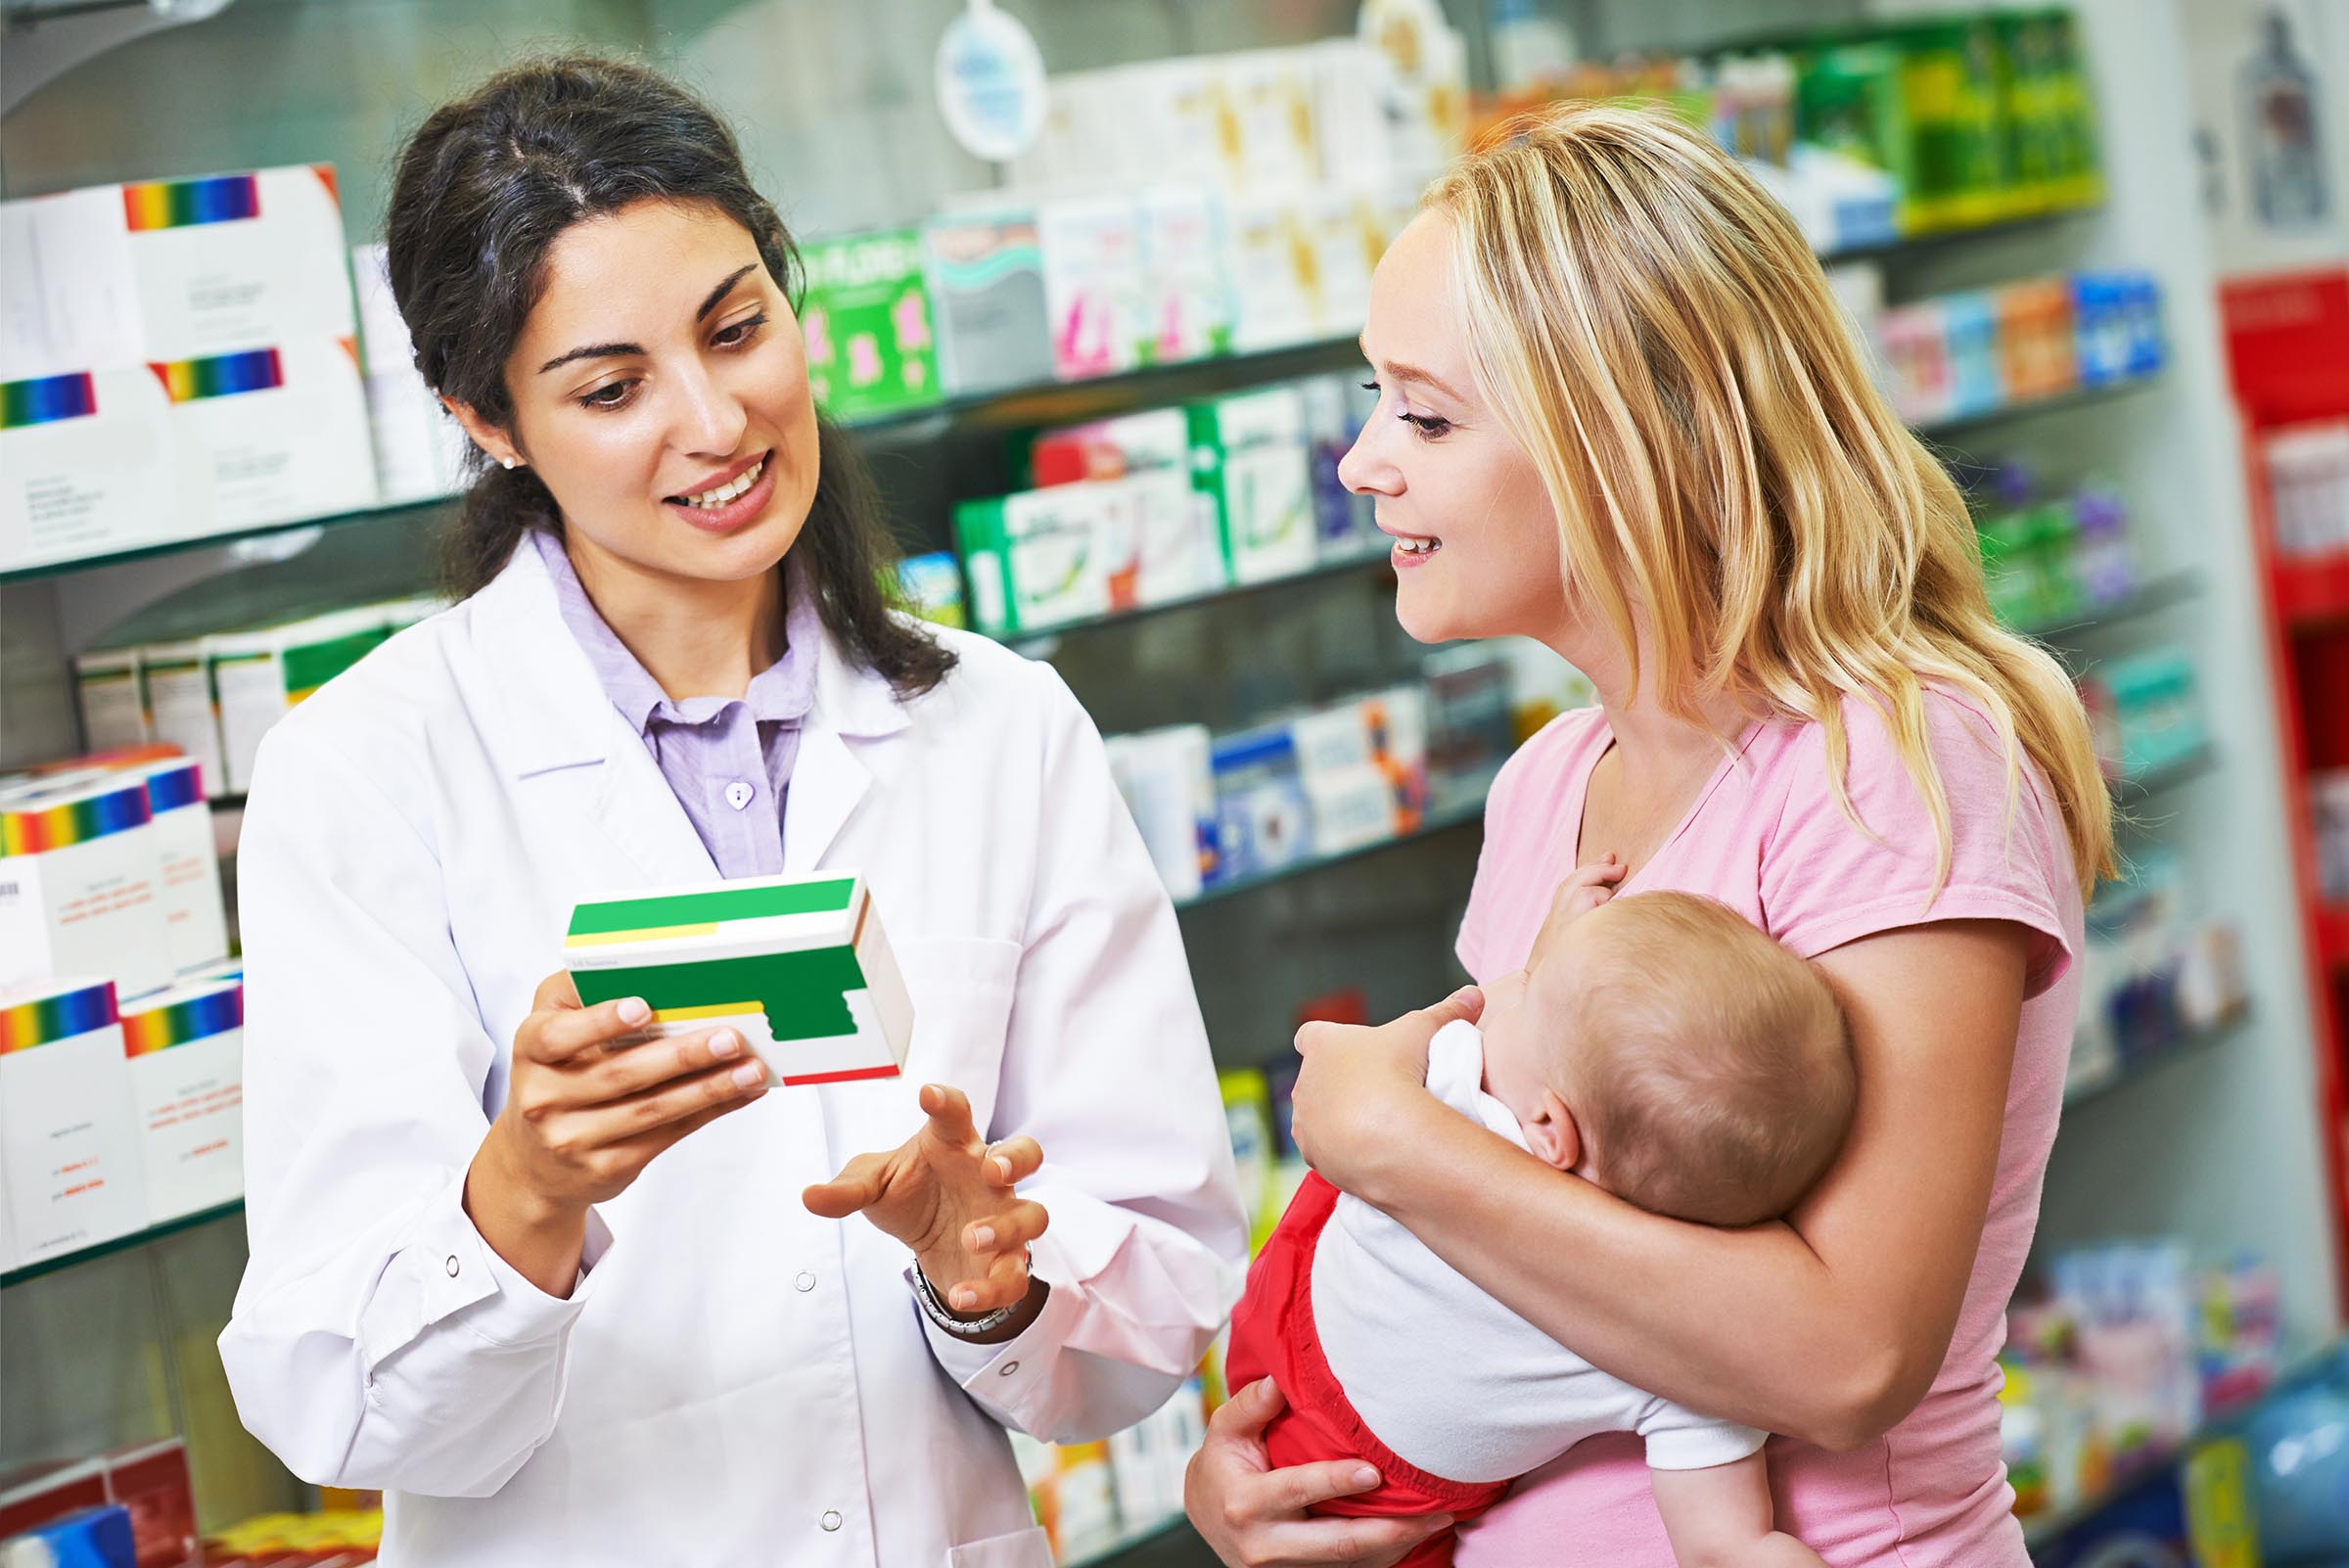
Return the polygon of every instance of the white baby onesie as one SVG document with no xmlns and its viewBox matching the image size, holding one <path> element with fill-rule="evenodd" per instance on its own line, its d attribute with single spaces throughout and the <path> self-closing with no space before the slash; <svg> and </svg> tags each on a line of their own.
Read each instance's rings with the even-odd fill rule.
<svg viewBox="0 0 2349 1568">
<path fill-rule="evenodd" d="M 1739 1460 L 1763 1447 L 1766 1433 L 1690 1412 L 1599 1371 L 1462 1276 L 1397 1222 L 1362 1201 L 1341 1194 L 1316 1245 L 1311 1283 L 1313 1317 L 1324 1354 L 1341 1389 L 1370 1431 L 1401 1458 L 1437 1477 L 1470 1483 L 1498 1482 L 1535 1470 L 1586 1437 L 1634 1430 L 1644 1438 L 1650 1467 L 1677 1470 L 1707 1468 Z M 1456 1021 L 1438 1033 L 1431 1043 L 1428 1087 L 1447 1105 L 1525 1148 L 1523 1130 L 1506 1106 L 1483 1091 L 1482 1037 L 1473 1025 Z"/>
</svg>

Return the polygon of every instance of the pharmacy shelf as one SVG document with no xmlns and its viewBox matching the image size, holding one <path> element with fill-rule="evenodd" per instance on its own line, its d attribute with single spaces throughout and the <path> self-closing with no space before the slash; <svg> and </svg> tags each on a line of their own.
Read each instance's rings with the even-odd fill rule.
<svg viewBox="0 0 2349 1568">
<path fill-rule="evenodd" d="M 2269 1387 L 2261 1393 L 2212 1412 L 2182 1442 L 2143 1453 L 2093 1494 L 2066 1507 L 2027 1516 L 2022 1520 L 2026 1546 L 2034 1556 L 2061 1544 L 2070 1533 L 2175 1466 L 2202 1444 L 2234 1435 L 2243 1423 L 2280 1395 L 2319 1379 L 2336 1364 L 2341 1355 L 2341 1343 L 2334 1340 L 2308 1354 L 2289 1358 Z"/>
<path fill-rule="evenodd" d="M 2103 628 L 2162 611 L 2192 599 L 2201 592 L 2201 576 L 2192 571 L 2176 571 L 2149 578 L 2122 597 L 2100 605 L 2085 606 L 2062 618 L 2016 627 L 2020 633 L 2041 642 L 2060 646 Z"/>
<path fill-rule="evenodd" d="M 62 576 L 111 566 L 316 529 L 348 527 L 355 524 L 423 519 L 455 503 L 455 496 L 434 496 L 317 516 L 305 517 L 231 531 L 178 538 L 124 550 L 0 571 L 0 583 Z"/>
<path fill-rule="evenodd" d="M 69 1253 L 54 1256 L 0 1273 L 0 1290 L 105 1257 L 142 1247 L 170 1236 L 243 1214 L 245 1202 L 240 1198 Z"/>
<path fill-rule="evenodd" d="M 2235 1036 L 2251 1014 L 2246 1004 L 2206 1027 L 2186 1030 L 2169 1039 L 2125 1057 L 2108 1076 L 2067 1087 L 2062 1103 L 2066 1111 L 2096 1101 L 2125 1086 L 2141 1081 L 2185 1058 L 2196 1056 Z"/>
<path fill-rule="evenodd" d="M 1418 828 L 1331 854 L 1307 856 L 1264 871 L 1210 885 L 1197 895 L 1176 900 L 1177 910 L 1194 908 L 1276 883 L 1289 880 L 1483 820 L 1484 803 L 1481 795 L 1429 810 Z"/>
<path fill-rule="evenodd" d="M 1861 260 L 1898 261 L 1911 256 L 1936 253 L 1950 247 L 1984 239 L 2020 234 L 2102 211 L 2100 204 L 2050 208 L 2043 210 L 2006 216 L 1989 222 L 1958 226 L 1925 232 L 1897 235 L 1884 240 L 1849 246 L 1819 253 L 1821 264 L 1832 265 Z"/>
<path fill-rule="evenodd" d="M 2108 781 L 2115 804 L 2126 811 L 2165 792 L 2213 773 L 2219 765 L 2219 756 L 2215 749 L 2207 745 L 2173 761 L 2141 773 Z"/>
<path fill-rule="evenodd" d="M 1937 444 L 1948 445 L 1953 438 L 1982 428 L 2022 418 L 2052 414 L 2097 405 L 2143 391 L 2161 379 L 2159 371 L 2091 387 L 2084 387 L 2043 397 L 2021 399 L 1960 415 L 1913 423 L 1912 429 L 1921 437 Z"/>
<path fill-rule="evenodd" d="M 2309 557 L 2280 556 L 2273 574 L 2274 598 L 2279 617 L 2286 627 L 2297 629 L 2349 621 L 2349 549 L 2332 554 Z"/>
<path fill-rule="evenodd" d="M 1148 604 L 1031 629 L 992 632 L 988 634 L 1030 657 L 1046 657 L 1061 637 L 1103 628 L 1119 627 L 1168 612 L 1246 597 L 1267 589 L 1283 588 L 1319 579 L 1351 576 L 1368 567 L 1390 564 L 1392 553 L 1382 536 L 1379 547 L 1321 561 L 1305 570 L 1248 582 L 1234 583 Z"/>
</svg>

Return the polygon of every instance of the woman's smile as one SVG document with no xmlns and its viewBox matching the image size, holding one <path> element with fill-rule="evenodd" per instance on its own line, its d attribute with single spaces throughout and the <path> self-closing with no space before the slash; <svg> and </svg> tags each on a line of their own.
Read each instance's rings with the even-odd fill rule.
<svg viewBox="0 0 2349 1568">
<path fill-rule="evenodd" d="M 760 518 L 775 496 L 777 487 L 769 464 L 771 448 L 757 453 L 690 492 L 666 496 L 663 505 L 691 527 L 714 534 L 730 533 Z"/>
</svg>

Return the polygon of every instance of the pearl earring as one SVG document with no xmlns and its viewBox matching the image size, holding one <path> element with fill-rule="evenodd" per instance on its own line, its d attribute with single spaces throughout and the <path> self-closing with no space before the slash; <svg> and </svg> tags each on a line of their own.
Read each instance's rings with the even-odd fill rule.
<svg viewBox="0 0 2349 1568">
<path fill-rule="evenodd" d="M 511 455 L 500 459 L 501 464 L 504 469 L 510 471 L 516 466 L 515 460 Z"/>
</svg>

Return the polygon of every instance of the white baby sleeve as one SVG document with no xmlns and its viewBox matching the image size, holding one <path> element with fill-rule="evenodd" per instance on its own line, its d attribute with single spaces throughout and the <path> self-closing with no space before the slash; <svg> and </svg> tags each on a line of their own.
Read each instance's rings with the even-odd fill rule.
<svg viewBox="0 0 2349 1568">
<path fill-rule="evenodd" d="M 1767 1443 L 1768 1433 L 1712 1417 L 1703 1416 L 1661 1399 L 1651 1397 L 1642 1408 L 1635 1430 L 1645 1440 L 1647 1463 L 1651 1468 L 1676 1471 L 1712 1468 L 1735 1462 L 1759 1451 Z"/>
</svg>

